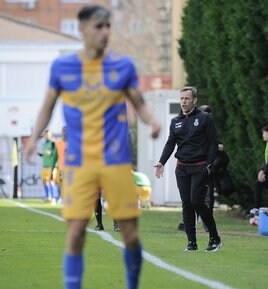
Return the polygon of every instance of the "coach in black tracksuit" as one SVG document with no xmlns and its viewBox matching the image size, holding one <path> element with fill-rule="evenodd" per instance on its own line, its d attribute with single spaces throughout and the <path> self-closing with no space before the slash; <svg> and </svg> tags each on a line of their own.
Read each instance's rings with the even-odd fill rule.
<svg viewBox="0 0 268 289">
<path fill-rule="evenodd" d="M 216 155 L 218 146 L 216 132 L 213 120 L 209 114 L 198 109 L 195 105 L 197 101 L 197 90 L 193 87 L 185 87 L 180 92 L 180 102 L 181 110 L 177 117 L 171 120 L 169 136 L 164 148 L 159 162 L 156 166 L 156 175 L 158 178 L 163 175 L 164 166 L 177 145 L 177 150 L 175 156 L 178 160 L 176 170 L 176 179 L 182 202 L 183 214 L 183 218 L 185 226 L 185 230 L 188 238 L 188 243 L 186 251 L 194 251 L 198 249 L 196 238 L 196 214 L 200 215 L 204 223 L 208 228 L 210 237 L 208 246 L 206 249 L 207 252 L 216 252 L 222 245 L 221 240 L 218 234 L 214 218 L 211 212 L 205 204 L 205 197 L 207 192 L 207 188 L 209 180 L 208 176 L 212 168 L 212 165 Z"/>
</svg>

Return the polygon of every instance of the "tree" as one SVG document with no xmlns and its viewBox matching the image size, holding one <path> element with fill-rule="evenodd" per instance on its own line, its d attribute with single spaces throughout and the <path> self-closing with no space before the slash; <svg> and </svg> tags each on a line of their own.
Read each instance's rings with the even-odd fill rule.
<svg viewBox="0 0 268 289">
<path fill-rule="evenodd" d="M 219 138 L 224 144 L 226 150 L 231 159 L 230 168 L 236 187 L 236 193 L 228 200 L 230 204 L 239 203 L 244 210 L 252 205 L 252 186 L 258 170 L 263 162 L 264 144 L 261 137 L 261 127 L 268 123 L 268 56 L 267 52 L 268 46 L 268 0 L 238 0 L 234 1 L 214 0 L 190 0 L 185 8 L 182 22 L 183 32 L 182 37 L 179 41 L 179 54 L 183 58 L 187 75 L 187 84 L 198 86 L 199 104 L 209 104 L 212 108 L 214 117 L 219 134 Z"/>
</svg>

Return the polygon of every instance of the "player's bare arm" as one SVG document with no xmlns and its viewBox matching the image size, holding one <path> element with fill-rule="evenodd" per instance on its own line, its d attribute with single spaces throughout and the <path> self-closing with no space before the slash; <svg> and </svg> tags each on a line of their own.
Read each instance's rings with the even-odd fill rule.
<svg viewBox="0 0 268 289">
<path fill-rule="evenodd" d="M 52 113 L 58 97 L 59 93 L 57 92 L 53 89 L 49 88 L 46 95 L 45 99 L 42 105 L 35 124 L 33 132 L 28 143 L 25 148 L 25 151 L 24 151 L 26 159 L 30 162 L 30 158 L 32 154 L 36 151 L 36 144 L 40 135 L 47 126 L 51 117 Z"/>
<path fill-rule="evenodd" d="M 127 95 L 130 100 L 135 108 L 139 117 L 140 117 L 142 121 L 151 126 L 152 130 L 152 135 L 151 133 L 152 138 L 157 138 L 160 132 L 161 127 L 160 124 L 149 107 L 146 104 L 140 91 L 135 89 L 130 89 L 127 91 Z"/>
</svg>

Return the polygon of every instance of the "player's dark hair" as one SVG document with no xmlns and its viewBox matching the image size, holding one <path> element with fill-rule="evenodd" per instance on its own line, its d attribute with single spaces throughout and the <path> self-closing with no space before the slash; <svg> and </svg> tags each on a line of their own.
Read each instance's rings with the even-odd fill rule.
<svg viewBox="0 0 268 289">
<path fill-rule="evenodd" d="M 268 125 L 265 125 L 262 129 L 262 131 L 264 131 L 268 132 Z"/>
<path fill-rule="evenodd" d="M 77 17 L 80 22 L 90 20 L 93 16 L 97 18 L 109 18 L 111 15 L 111 13 L 106 7 L 98 5 L 90 5 L 82 7 L 78 13 Z"/>
<path fill-rule="evenodd" d="M 212 113 L 212 110 L 210 106 L 208 105 L 202 105 L 198 108 L 201 110 L 208 113 Z"/>
<path fill-rule="evenodd" d="M 190 86 L 187 86 L 183 87 L 180 91 L 180 93 L 186 91 L 190 90 L 192 93 L 193 98 L 197 98 L 197 91 L 196 87 Z"/>
</svg>

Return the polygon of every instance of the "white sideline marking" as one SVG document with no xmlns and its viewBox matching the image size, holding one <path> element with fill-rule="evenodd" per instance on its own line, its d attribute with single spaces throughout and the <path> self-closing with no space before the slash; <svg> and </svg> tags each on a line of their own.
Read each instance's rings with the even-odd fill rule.
<svg viewBox="0 0 268 289">
<path fill-rule="evenodd" d="M 159 258 L 143 250 L 143 258 L 147 261 L 151 263 L 156 266 L 181 276 L 185 278 L 194 282 L 202 284 L 210 288 L 215 289 L 236 289 L 234 288 L 214 280 L 208 279 L 192 273 L 188 271 L 178 268 L 165 262 Z M 29 211 L 50 217 L 55 219 L 61 222 L 65 222 L 65 220 L 61 217 L 47 212 L 32 208 L 24 204 L 15 201 L 9 200 L 12 203 Z M 86 231 L 89 232 L 94 233 L 100 236 L 104 240 L 113 244 L 119 247 L 124 248 L 124 244 L 121 242 L 113 238 L 109 233 L 105 232 L 101 232 L 97 231 L 87 228 Z"/>
</svg>

